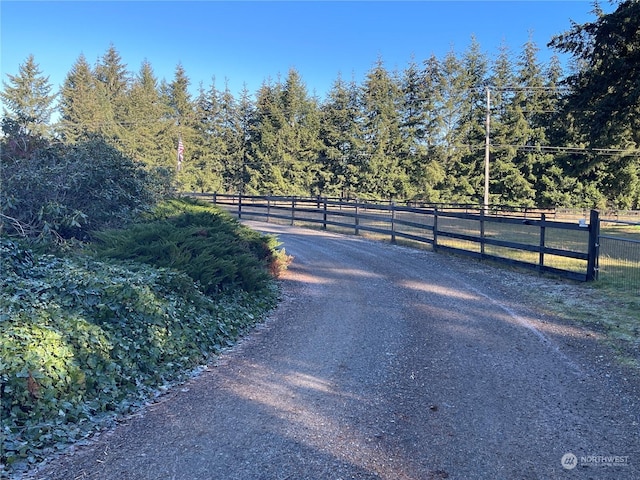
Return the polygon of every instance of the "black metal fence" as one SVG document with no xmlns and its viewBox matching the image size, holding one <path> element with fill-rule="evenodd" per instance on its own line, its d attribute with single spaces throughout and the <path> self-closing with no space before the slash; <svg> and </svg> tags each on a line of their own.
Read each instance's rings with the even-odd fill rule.
<svg viewBox="0 0 640 480">
<path fill-rule="evenodd" d="M 250 219 L 304 226 L 311 226 L 359 235 L 390 239 L 394 243 L 429 245 L 433 250 L 456 253 L 556 274 L 579 281 L 591 281 L 597 279 L 599 222 L 598 211 L 591 211 L 589 221 L 571 222 L 548 220 L 545 213 L 532 211 L 484 211 L 477 207 L 422 207 L 364 202 L 355 200 L 349 201 L 321 197 L 313 198 L 270 196 L 248 196 L 213 194 L 191 194 L 194 196 L 218 205 L 235 214 L 241 219 Z"/>
<path fill-rule="evenodd" d="M 640 295 L 640 222 L 609 219 L 602 219 L 599 240 L 598 278 L 604 283 L 613 287 L 619 291 L 635 292 Z"/>
</svg>

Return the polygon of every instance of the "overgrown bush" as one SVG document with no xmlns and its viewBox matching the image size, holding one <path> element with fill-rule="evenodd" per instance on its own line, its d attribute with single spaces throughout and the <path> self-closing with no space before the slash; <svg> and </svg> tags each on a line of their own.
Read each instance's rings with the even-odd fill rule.
<svg viewBox="0 0 640 480">
<path fill-rule="evenodd" d="M 240 291 L 228 292 L 214 300 L 201 292 L 190 277 L 174 270 L 133 263 L 126 265 L 93 260 L 87 257 L 64 258 L 34 253 L 9 240 L 0 238 L 0 399 L 0 475 L 3 464 L 13 470 L 38 460 L 53 450 L 64 447 L 68 441 L 88 435 L 97 418 L 127 411 L 150 397 L 161 386 L 176 380 L 233 340 L 272 306 L 276 297 L 275 290 L 265 288 L 259 297 Z"/>
<path fill-rule="evenodd" d="M 18 136 L 15 132 L 12 136 L 3 139 L 0 174 L 0 232 L 39 238 L 88 239 L 91 231 L 111 227 L 122 227 L 142 212 L 149 210 L 171 189 L 171 174 L 159 170 L 149 171 L 141 164 L 127 157 L 99 137 L 71 145 L 42 140 L 36 141 L 27 135 Z"/>
<path fill-rule="evenodd" d="M 226 212 L 216 207 L 190 199 L 182 198 L 163 202 L 152 212 L 145 216 L 146 221 L 132 225 L 128 229 L 104 231 L 96 234 L 96 249 L 101 256 L 124 260 L 134 260 L 160 267 L 172 268 L 186 273 L 199 284 L 204 292 L 211 295 L 238 288 L 247 292 L 258 292 L 270 284 L 269 271 L 276 274 L 286 265 L 286 252 L 277 250 L 278 243 L 275 237 L 263 235 L 243 226 Z"/>
</svg>

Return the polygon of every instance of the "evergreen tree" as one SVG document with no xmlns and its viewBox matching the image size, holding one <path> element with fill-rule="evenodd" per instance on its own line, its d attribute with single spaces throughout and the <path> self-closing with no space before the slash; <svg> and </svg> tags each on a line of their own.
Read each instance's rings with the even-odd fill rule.
<svg viewBox="0 0 640 480">
<path fill-rule="evenodd" d="M 493 74 L 490 80 L 491 107 L 490 130 L 491 152 L 490 163 L 490 204 L 503 205 L 517 203 L 518 192 L 522 191 L 522 185 L 526 185 L 526 181 L 518 167 L 515 160 L 518 154 L 518 148 L 516 136 L 521 119 L 514 108 L 515 104 L 516 79 L 510 51 L 507 46 L 503 44 L 493 66 Z"/>
<path fill-rule="evenodd" d="M 328 97 L 321 109 L 321 117 L 320 136 L 322 143 L 320 158 L 322 175 L 320 179 L 319 189 L 326 195 L 331 196 L 349 197 L 356 193 L 363 172 L 362 159 L 362 137 L 360 126 L 361 116 L 357 86 L 354 81 L 347 85 L 340 75 L 328 93 Z"/>
<path fill-rule="evenodd" d="M 125 153 L 149 166 L 157 166 L 164 163 L 160 160 L 170 153 L 167 151 L 163 151 L 160 139 L 167 128 L 167 122 L 164 118 L 166 114 L 165 108 L 160 98 L 158 90 L 158 82 L 150 63 L 145 60 L 141 65 L 139 72 L 132 82 L 122 106 L 122 110 L 119 115 L 122 119 L 122 124 L 126 127 L 121 135 Z"/>
<path fill-rule="evenodd" d="M 577 198 L 573 198 L 573 194 L 578 188 L 578 182 L 574 175 L 566 168 L 562 158 L 566 156 L 560 152 L 543 157 L 545 162 L 537 165 L 535 186 L 536 194 L 536 206 L 568 206 L 576 204 Z M 563 77 L 562 67 L 557 56 L 553 56 L 545 74 L 546 79 L 544 88 L 545 94 L 541 99 L 540 107 L 542 111 L 535 113 L 536 124 L 544 129 L 547 144 L 551 146 L 565 145 L 564 137 L 565 125 L 558 118 L 558 112 L 560 108 L 561 96 L 560 82 Z"/>
<path fill-rule="evenodd" d="M 103 89 L 103 93 L 109 103 L 115 112 L 126 93 L 129 85 L 129 74 L 127 70 L 126 65 L 122 63 L 121 57 L 113 45 L 110 46 L 106 53 L 102 56 L 95 69 L 95 77 L 98 84 Z"/>
<path fill-rule="evenodd" d="M 461 161 L 459 165 L 459 184 L 468 194 L 460 198 L 459 201 L 475 203 L 480 203 L 483 195 L 484 185 L 484 146 L 486 135 L 486 89 L 488 81 L 488 61 L 475 37 L 472 37 L 470 45 L 464 54 L 461 60 L 462 71 L 457 83 L 462 90 L 459 119 L 456 131 L 456 140 L 460 146 Z"/>
<path fill-rule="evenodd" d="M 640 107 L 640 90 L 638 83 L 640 72 L 640 3 L 636 0 L 625 0 L 619 2 L 615 12 L 605 14 L 596 6 L 596 21 L 573 25 L 571 30 L 554 38 L 549 45 L 562 52 L 573 54 L 579 69 L 567 78 L 567 84 L 572 88 L 568 99 L 567 110 L 580 118 L 580 125 L 594 147 L 617 147 L 629 140 L 640 146 L 640 119 L 637 112 Z"/>
<path fill-rule="evenodd" d="M 402 121 L 400 129 L 402 139 L 401 162 L 409 177 L 410 185 L 409 195 L 430 202 L 436 202 L 440 200 L 436 186 L 444 179 L 444 173 L 438 159 L 436 149 L 430 148 L 433 134 L 433 123 L 431 118 L 435 109 L 436 96 L 427 71 L 421 71 L 415 62 L 411 62 L 403 74 L 402 83 L 402 90 L 403 100 L 400 106 L 400 112 Z"/>
<path fill-rule="evenodd" d="M 525 147 L 518 152 L 516 163 L 526 183 L 522 183 L 522 188 L 517 194 L 516 201 L 521 205 L 535 205 L 537 182 L 553 161 L 553 156 L 542 151 L 539 147 L 549 145 L 546 136 L 546 125 L 541 123 L 550 107 L 550 97 L 541 66 L 537 58 L 538 47 L 531 37 L 524 47 L 519 63 L 519 70 L 517 80 L 518 88 L 514 97 L 515 109 L 518 115 L 521 129 L 516 138 L 517 145 Z"/>
<path fill-rule="evenodd" d="M 168 86 L 168 103 L 171 110 L 172 117 L 181 125 L 192 125 L 194 121 L 194 106 L 188 88 L 191 83 L 181 63 L 175 67 L 174 79 Z"/>
<path fill-rule="evenodd" d="M 60 107 L 61 118 L 59 128 L 64 141 L 74 143 L 86 137 L 92 133 L 98 132 L 104 119 L 101 114 L 99 98 L 92 70 L 85 57 L 82 53 L 76 61 L 67 75 L 60 92 Z"/>
<path fill-rule="evenodd" d="M 493 159 L 491 166 L 491 177 L 490 189 L 494 203 L 501 205 L 532 205 L 535 192 L 532 185 L 535 180 L 532 164 L 536 154 L 535 149 L 540 147 L 542 139 L 538 138 L 543 133 L 535 130 L 529 121 L 540 112 L 541 107 L 534 102 L 542 94 L 538 66 L 535 60 L 535 46 L 530 40 L 526 45 L 522 56 L 518 62 L 520 70 L 515 73 L 507 48 L 503 48 L 495 64 L 493 81 L 495 113 L 491 119 L 491 136 Z"/>
<path fill-rule="evenodd" d="M 591 187 L 607 197 L 610 205 L 623 208 L 637 207 L 640 194 L 640 158 L 637 153 L 640 143 L 640 90 L 638 80 L 640 72 L 640 4 L 637 0 L 619 1 L 616 11 L 606 14 L 596 5 L 596 20 L 582 24 L 574 24 L 569 31 L 554 38 L 549 45 L 563 52 L 572 54 L 578 67 L 576 72 L 568 77 L 566 83 L 571 89 L 564 102 L 565 122 L 574 133 L 574 144 L 593 149 L 613 149 L 621 152 L 612 155 L 600 154 L 594 150 L 577 158 L 572 159 L 573 166 L 581 183 L 587 188 Z"/>
<path fill-rule="evenodd" d="M 402 98 L 398 80 L 391 77 L 384 67 L 382 60 L 378 60 L 371 70 L 367 74 L 362 90 L 363 122 L 363 137 L 366 143 L 366 170 L 361 187 L 366 193 L 378 198 L 407 198 L 409 190 L 409 178 L 400 160 L 402 153 L 402 140 L 400 131 L 401 121 L 399 108 Z"/>
<path fill-rule="evenodd" d="M 165 103 L 167 110 L 167 119 L 168 123 L 166 132 L 161 139 L 163 143 L 163 151 L 168 152 L 163 165 L 172 168 L 178 167 L 177 152 L 178 143 L 181 139 L 184 149 L 183 158 L 178 175 L 178 182 L 189 182 L 188 178 L 194 174 L 194 167 L 192 163 L 197 143 L 195 130 L 196 120 L 195 106 L 188 89 L 191 82 L 182 65 L 178 63 L 176 67 L 173 80 L 169 84 L 163 83 L 161 87 L 161 97 Z M 193 187 L 192 183 L 181 187 Z"/>
<path fill-rule="evenodd" d="M 299 73 L 294 69 L 290 69 L 282 89 L 282 104 L 284 116 L 284 122 L 280 131 L 281 141 L 283 149 L 283 172 L 288 183 L 294 191 L 302 195 L 316 195 L 320 194 L 319 186 L 321 182 L 318 174 L 319 164 L 318 160 L 320 147 L 319 135 L 320 125 L 319 109 L 316 100 L 308 95 L 307 89 Z"/>
<path fill-rule="evenodd" d="M 189 170 L 190 190 L 207 191 L 221 191 L 223 187 L 222 163 L 226 152 L 226 146 L 223 139 L 221 111 L 219 98 L 220 94 L 215 86 L 215 81 L 213 79 L 209 90 L 205 92 L 201 84 L 199 94 L 195 102 L 195 109 L 196 121 L 194 127 L 195 133 L 194 142 L 191 149 L 191 160 Z"/>
<path fill-rule="evenodd" d="M 124 150 L 123 138 L 127 129 L 124 123 L 124 104 L 126 100 L 126 94 L 129 87 L 129 75 L 126 67 L 123 63 L 120 55 L 112 44 L 98 62 L 93 72 L 95 81 L 97 98 L 99 105 L 101 123 L 98 132 L 113 143 L 115 147 Z"/>
<path fill-rule="evenodd" d="M 251 142 L 251 135 L 256 117 L 255 106 L 245 85 L 240 94 L 237 104 L 233 102 L 233 98 L 227 88 L 223 97 L 222 107 L 224 130 L 228 147 L 228 154 L 225 164 L 225 179 L 227 191 L 244 193 L 246 184 L 249 184 L 248 167 L 253 162 L 250 148 Z"/>
<path fill-rule="evenodd" d="M 443 117 L 440 112 L 440 107 L 443 101 L 443 91 L 441 87 L 442 78 L 441 63 L 435 55 L 430 55 L 432 56 L 423 62 L 422 81 L 423 82 L 424 94 L 428 99 L 426 104 L 423 130 L 424 128 L 424 140 L 430 151 L 435 150 L 441 150 L 443 143 L 442 133 L 443 129 Z"/>
<path fill-rule="evenodd" d="M 243 136 L 243 130 L 240 119 L 238 105 L 226 82 L 224 91 L 219 92 L 218 99 L 219 104 L 218 111 L 218 119 L 216 133 L 216 137 L 219 147 L 219 159 L 221 172 L 221 184 L 218 191 L 226 191 L 235 192 L 239 191 L 239 177 L 242 173 L 242 167 L 245 147 Z"/>
<path fill-rule="evenodd" d="M 443 150 L 443 167 L 446 172 L 441 187 L 445 201 L 460 203 L 477 203 L 480 198 L 480 185 L 482 181 L 480 170 L 481 145 L 477 137 L 484 120 L 479 120 L 479 104 L 485 80 L 481 75 L 482 67 L 473 63 L 485 61 L 480 57 L 472 58 L 477 52 L 473 49 L 468 52 L 467 58 L 461 60 L 452 49 L 440 64 L 437 77 L 439 122 L 440 128 L 439 135 Z"/>
<path fill-rule="evenodd" d="M 250 144 L 247 161 L 244 166 L 248 181 L 245 185 L 246 193 L 251 194 L 270 194 L 285 195 L 289 193 L 282 171 L 282 160 L 284 153 L 281 148 L 278 135 L 285 122 L 283 108 L 281 102 L 281 84 L 265 81 L 256 94 L 255 115 L 250 128 Z"/>
<path fill-rule="evenodd" d="M 284 83 L 264 83 L 257 93 L 255 122 L 251 126 L 251 162 L 245 165 L 251 178 L 249 189 L 257 193 L 269 193 L 283 195 L 302 195 L 317 194 L 317 161 L 319 149 L 319 119 L 317 103 L 308 96 L 306 88 L 297 70 L 291 69 Z"/>
<path fill-rule="evenodd" d="M 29 55 L 25 63 L 21 64 L 17 75 L 7 74 L 8 83 L 3 80 L 3 90 L 0 94 L 3 105 L 3 117 L 13 120 L 26 134 L 40 136 L 48 136 L 50 132 L 50 118 L 53 111 L 53 105 L 56 95 L 51 94 L 52 87 L 49 81 L 49 77 L 44 77 L 33 55 Z"/>
</svg>

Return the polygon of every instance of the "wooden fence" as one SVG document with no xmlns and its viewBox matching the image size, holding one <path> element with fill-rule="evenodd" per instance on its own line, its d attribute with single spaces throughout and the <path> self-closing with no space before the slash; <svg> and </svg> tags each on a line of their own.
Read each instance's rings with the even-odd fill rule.
<svg viewBox="0 0 640 480">
<path fill-rule="evenodd" d="M 492 211 L 487 213 L 478 208 L 434 207 L 413 207 L 391 203 L 385 204 L 335 199 L 270 196 L 248 196 L 213 194 L 191 194 L 193 196 L 216 204 L 235 214 L 240 219 L 254 219 L 336 230 L 345 233 L 389 238 L 394 244 L 399 242 L 428 245 L 435 251 L 444 251 L 556 274 L 579 281 L 591 281 L 597 278 L 599 219 L 598 212 L 592 209 L 589 219 L 581 219 L 578 223 L 547 220 L 545 213 Z"/>
</svg>

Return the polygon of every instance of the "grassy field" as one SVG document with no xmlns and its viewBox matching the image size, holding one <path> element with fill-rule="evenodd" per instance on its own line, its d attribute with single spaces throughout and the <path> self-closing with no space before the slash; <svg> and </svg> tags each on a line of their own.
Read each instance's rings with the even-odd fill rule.
<svg viewBox="0 0 640 480">
<path fill-rule="evenodd" d="M 630 225 L 605 223 L 601 229 L 599 266 L 600 268 L 599 281 L 604 287 L 620 291 L 628 291 L 640 295 L 640 225 Z"/>
</svg>

